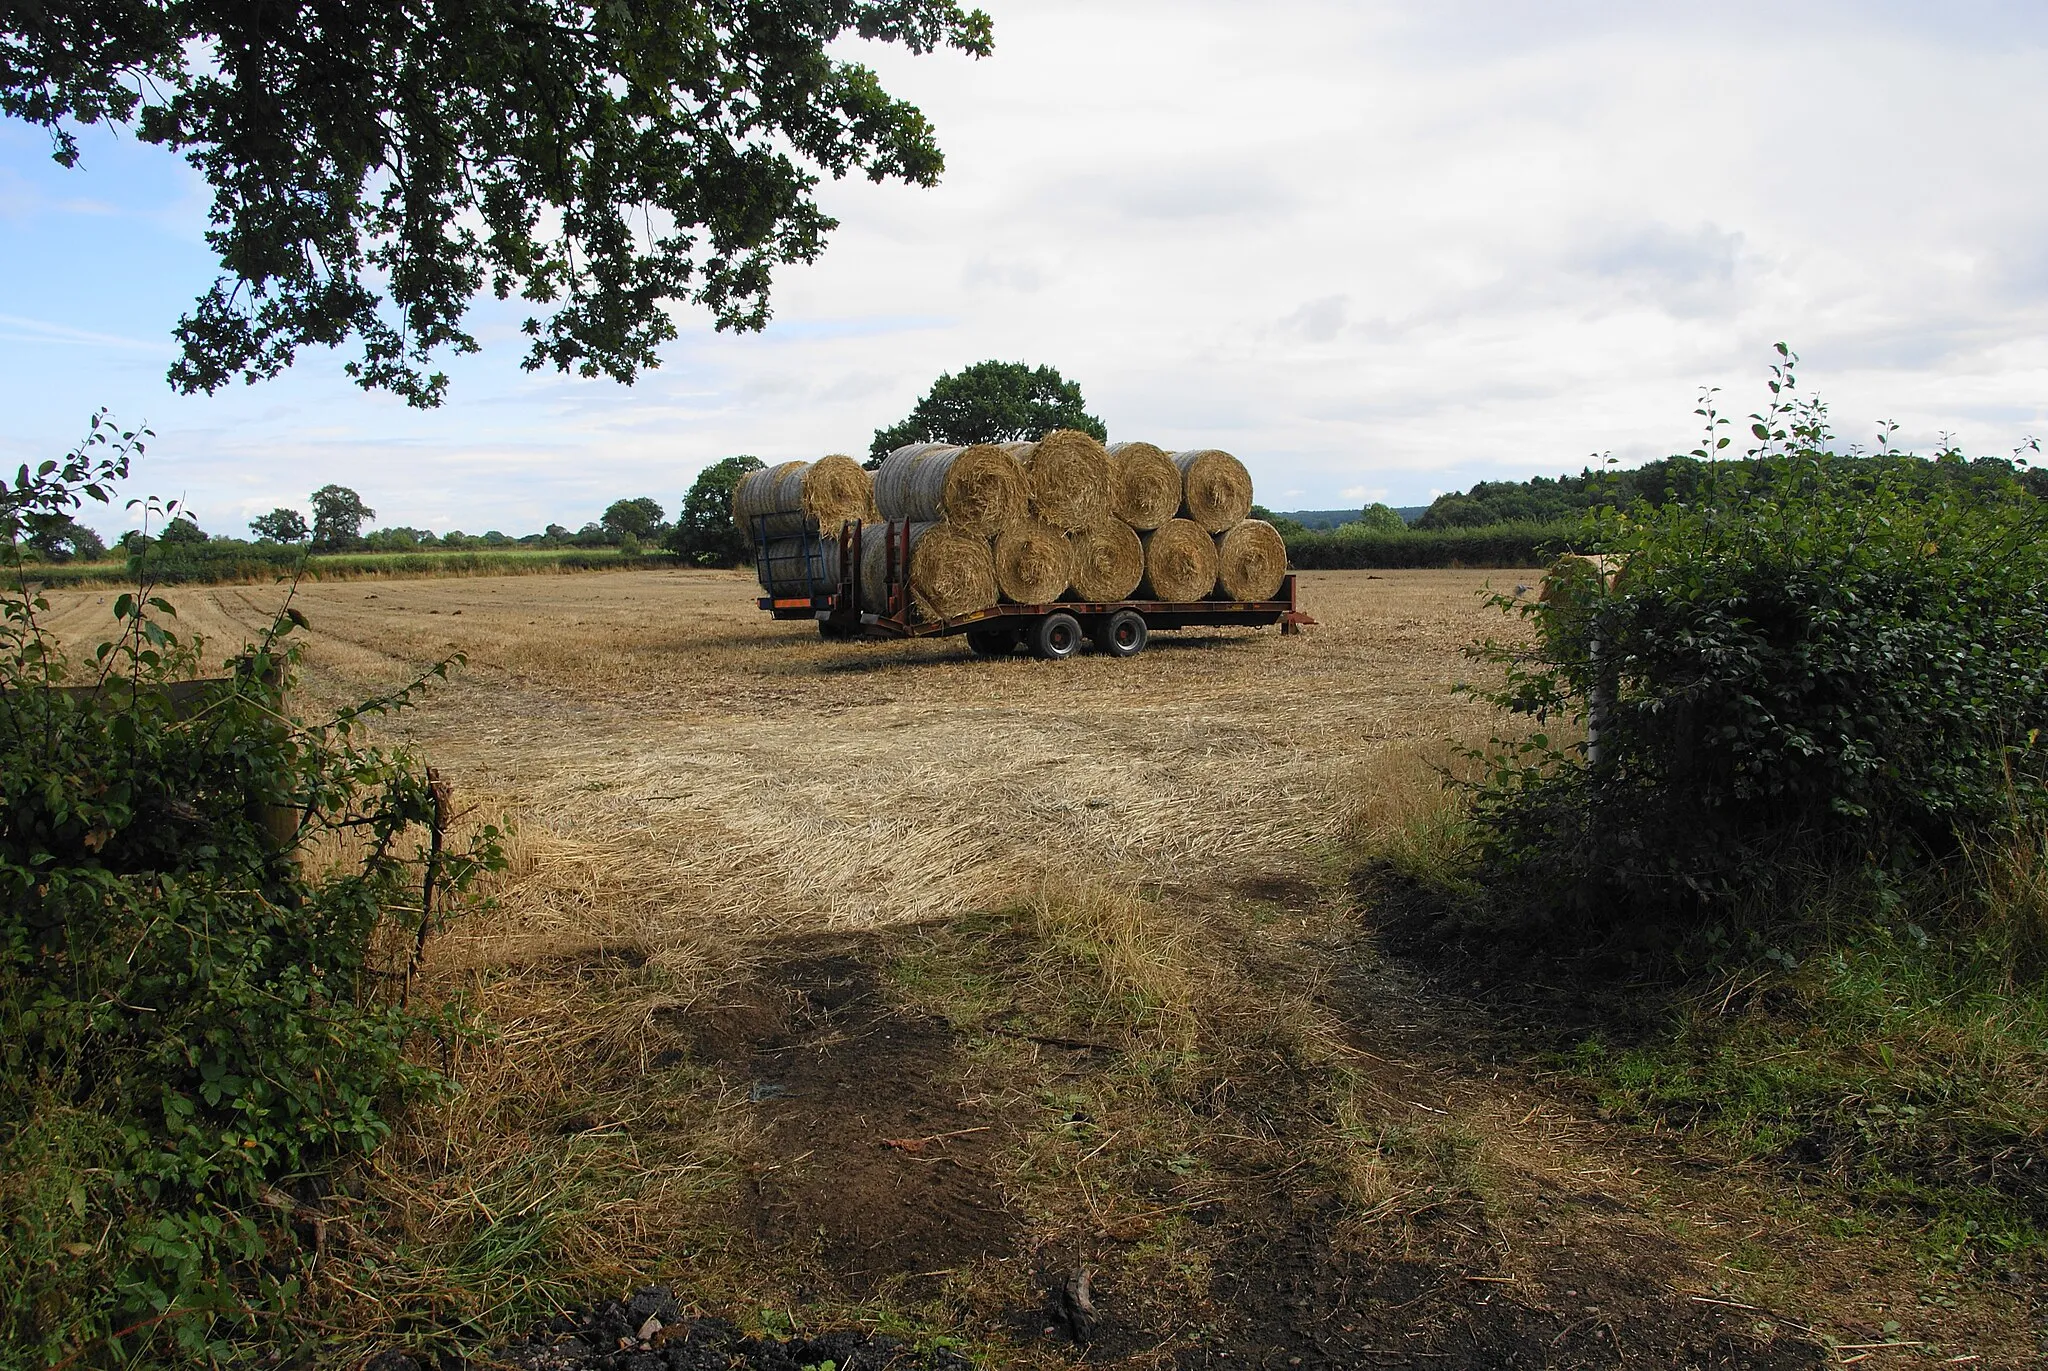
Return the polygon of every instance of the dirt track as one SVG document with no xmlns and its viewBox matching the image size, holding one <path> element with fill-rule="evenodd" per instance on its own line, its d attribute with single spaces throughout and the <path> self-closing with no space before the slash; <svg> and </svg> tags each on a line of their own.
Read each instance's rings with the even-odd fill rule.
<svg viewBox="0 0 2048 1371">
<path fill-rule="evenodd" d="M 312 622 L 307 704 L 359 698 L 459 649 L 469 668 L 392 728 L 450 773 L 474 813 L 517 825 L 497 910 L 439 938 L 429 972 L 446 993 L 469 993 L 503 1029 L 462 1063 L 467 1097 L 395 1138 L 372 1191 L 415 1242 L 460 1233 L 511 1159 L 617 1144 L 632 1185 L 560 1249 L 593 1283 L 668 1280 L 709 1315 L 782 1308 L 812 1327 L 899 1321 L 1023 1362 L 1217 1366 L 1885 1366 L 1926 1354 L 2024 1366 L 2034 1353 L 2027 1292 L 1943 1302 L 1939 1278 L 1866 1240 L 1823 1238 L 1766 1174 L 1624 1134 L 1546 1081 L 1537 1049 L 1464 996 L 1442 967 L 1380 955 L 1374 898 L 1353 885 L 1349 828 L 1394 774 L 1443 737 L 1484 738 L 1489 716 L 1449 688 L 1471 670 L 1462 646 L 1506 626 L 1479 598 L 1517 573 L 1307 574 L 1302 599 L 1324 626 L 1297 640 L 1248 630 L 1162 635 L 1136 660 L 974 662 L 959 642 L 844 646 L 757 614 L 747 579 L 714 572 L 316 584 L 297 600 Z M 174 593 L 184 623 L 222 646 L 265 621 L 272 590 Z M 1083 1266 L 1100 1281 L 1100 1315 L 1084 1351 L 1042 1306 L 1043 1292 Z M 107 595 L 61 596 L 59 628 L 81 638 Z"/>
</svg>

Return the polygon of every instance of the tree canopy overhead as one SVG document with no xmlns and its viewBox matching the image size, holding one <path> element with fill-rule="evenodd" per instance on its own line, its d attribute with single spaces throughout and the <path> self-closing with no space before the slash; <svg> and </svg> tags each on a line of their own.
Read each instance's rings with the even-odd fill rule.
<svg viewBox="0 0 2048 1371">
<path fill-rule="evenodd" d="M 923 441 L 963 443 L 1035 440 L 1056 429 L 1077 429 L 1105 441 L 1108 433 L 1101 420 L 1086 411 L 1081 388 L 1051 367 L 989 360 L 969 366 L 957 374 L 942 374 L 905 420 L 875 432 L 868 464 L 871 468 L 896 447 Z"/>
<path fill-rule="evenodd" d="M 527 365 L 631 381 L 676 334 L 672 303 L 704 306 L 722 330 L 764 327 L 773 268 L 816 259 L 835 224 L 811 195 L 824 174 L 933 185 L 944 165 L 930 125 L 917 108 L 885 92 L 872 70 L 826 51 L 843 34 L 898 44 L 920 54 L 946 46 L 979 56 L 991 50 L 991 20 L 950 0 L 321 0 L 255 5 L 225 0 L 78 0 L 9 6 L 0 28 L 0 112 L 49 129 L 59 163 L 76 164 L 78 125 L 132 124 L 139 138 L 182 153 L 214 189 L 209 239 L 223 273 L 175 330 L 183 350 L 169 377 L 186 394 L 276 375 L 307 345 L 361 344 L 347 371 L 359 383 L 431 407 L 447 389 L 435 360 L 479 348 L 462 321 L 480 291 L 529 301 Z"/>
</svg>

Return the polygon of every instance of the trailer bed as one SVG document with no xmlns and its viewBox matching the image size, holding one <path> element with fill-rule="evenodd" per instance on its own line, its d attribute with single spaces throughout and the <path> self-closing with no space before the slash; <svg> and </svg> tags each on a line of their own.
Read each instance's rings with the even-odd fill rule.
<svg viewBox="0 0 2048 1371">
<path fill-rule="evenodd" d="M 1023 643 L 1041 657 L 1065 657 L 1078 649 L 1080 637 L 1117 656 L 1135 655 L 1151 632 L 1204 626 L 1277 626 L 1287 636 L 1317 622 L 1300 609 L 1296 574 L 1290 572 L 1273 600 L 1234 600 L 1001 603 L 954 617 L 920 618 L 914 611 L 908 581 L 909 522 L 845 525 L 837 537 L 837 576 L 825 576 L 824 541 L 790 550 L 782 539 L 785 579 L 803 579 L 810 593 L 762 596 L 757 604 L 763 611 L 783 620 L 814 620 L 823 636 L 839 639 L 894 640 L 965 634 L 977 655 L 1004 655 Z M 861 568 L 865 539 L 880 533 L 885 538 L 885 593 L 882 604 L 863 603 Z M 764 559 L 769 556 L 766 539 L 757 539 L 757 568 L 764 583 L 775 579 Z M 801 578 L 786 576 L 786 564 L 800 560 Z"/>
</svg>

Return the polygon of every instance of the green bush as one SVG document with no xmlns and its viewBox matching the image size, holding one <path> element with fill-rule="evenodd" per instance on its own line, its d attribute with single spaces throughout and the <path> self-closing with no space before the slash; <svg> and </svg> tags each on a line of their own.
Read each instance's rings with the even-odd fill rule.
<svg viewBox="0 0 2048 1371">
<path fill-rule="evenodd" d="M 125 1365 L 231 1359 L 262 1316 L 290 1314 L 302 1264 L 287 1210 L 318 1193 L 330 1162 L 376 1145 L 393 1105 L 446 1084 L 406 1055 L 417 1034 L 455 1032 L 452 1022 L 406 1010 L 405 975 L 436 914 L 498 857 L 494 828 L 458 851 L 445 846 L 446 793 L 415 759 L 366 744 L 364 723 L 408 704 L 426 680 L 311 725 L 284 710 L 299 652 L 290 637 L 305 621 L 288 603 L 268 632 L 210 684 L 179 683 L 200 652 L 171 628 L 172 608 L 144 584 L 114 602 L 114 636 L 73 671 L 43 625 L 49 610 L 8 550 L 0 599 L 0 1367 L 40 1366 L 85 1352 Z M 0 550 L 27 516 L 68 512 L 124 475 L 140 440 L 96 421 L 81 449 L 0 490 Z"/>
<path fill-rule="evenodd" d="M 2039 745 L 2048 710 L 2048 507 L 2019 487 L 1917 482 L 1898 470 L 1865 471 L 1830 454 L 1825 412 L 1816 402 L 1751 416 L 1761 446 L 1746 464 L 1711 464 L 1697 499 L 1595 518 L 1584 539 L 1626 565 L 1612 591 L 1588 574 L 1579 592 L 1538 604 L 1501 602 L 1532 620 L 1535 648 L 1494 649 L 1510 670 L 1496 701 L 1547 726 L 1565 718 L 1593 727 L 1596 746 L 1561 747 L 1543 733 L 1497 754 L 1478 808 L 1494 860 L 1528 878 L 1520 887 L 1618 908 L 1666 910 L 1764 893 L 1787 871 L 1854 867 L 1878 874 L 1926 867 L 2042 816 L 2048 752 Z"/>
</svg>

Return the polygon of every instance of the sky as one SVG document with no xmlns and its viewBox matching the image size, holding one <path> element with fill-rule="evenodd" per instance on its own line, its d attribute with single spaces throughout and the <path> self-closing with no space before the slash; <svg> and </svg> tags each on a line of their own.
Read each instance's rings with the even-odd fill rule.
<svg viewBox="0 0 2048 1371">
<path fill-rule="evenodd" d="M 100 405 L 156 433 L 127 493 L 181 498 L 208 531 L 244 535 L 248 519 L 334 481 L 359 491 L 381 524 L 517 533 L 593 520 L 612 499 L 651 494 L 671 513 L 702 466 L 740 452 L 775 461 L 865 450 L 874 430 L 901 419 L 940 373 L 990 358 L 1057 366 L 1117 438 L 1236 452 L 1273 509 L 1419 504 L 1475 481 L 1572 472 L 1608 453 L 1627 466 L 1695 446 L 1699 389 L 1716 385 L 1737 418 L 1760 406 L 1774 342 L 1798 351 L 1802 393 L 1819 393 L 1850 442 L 1894 420 L 1901 445 L 1931 452 L 1948 433 L 1970 454 L 2004 455 L 2048 426 L 2048 7 L 2037 3 L 1650 4 L 1319 0 L 982 0 L 996 23 L 993 57 L 919 56 L 850 40 L 838 47 L 931 117 L 949 164 L 936 189 L 828 180 L 818 198 L 842 222 L 818 263 L 780 272 L 765 334 L 719 334 L 687 307 L 659 368 L 632 385 L 522 372 L 519 309 L 483 301 L 470 319 L 483 353 L 449 361 L 449 401 L 426 413 L 357 388 L 340 371 L 351 353 L 313 349 L 280 379 L 184 398 L 166 384 L 175 321 L 212 282 L 205 184 L 176 158 L 119 133 L 87 131 L 81 170 L 56 167 L 41 131 L 0 120 L 0 455 L 8 465 L 61 455 Z M 87 513 L 109 535 L 124 526 L 119 508 Z"/>
</svg>

